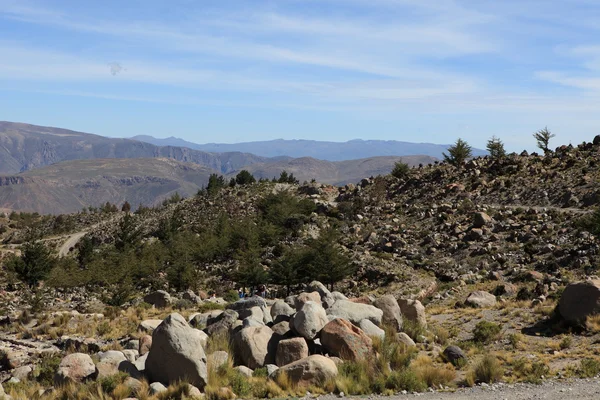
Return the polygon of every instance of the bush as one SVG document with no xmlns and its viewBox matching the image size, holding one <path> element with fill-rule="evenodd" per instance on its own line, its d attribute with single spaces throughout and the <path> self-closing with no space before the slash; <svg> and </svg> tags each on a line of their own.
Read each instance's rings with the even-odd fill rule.
<svg viewBox="0 0 600 400">
<path fill-rule="evenodd" d="M 600 363 L 597 359 L 586 358 L 581 361 L 579 369 L 577 370 L 577 374 L 582 378 L 591 378 L 597 376 L 600 372 Z"/>
<path fill-rule="evenodd" d="M 394 167 L 391 173 L 391 175 L 397 178 L 402 179 L 408 176 L 410 169 L 409 165 L 403 162 L 400 161 L 395 163 Z"/>
<path fill-rule="evenodd" d="M 489 343 L 494 340 L 498 338 L 502 329 L 500 325 L 492 322 L 484 321 L 478 322 L 473 331 L 473 340 L 478 343 L 485 344 Z"/>
<path fill-rule="evenodd" d="M 472 372 L 470 378 L 475 382 L 493 383 L 499 381 L 503 375 L 503 370 L 497 358 L 490 354 L 486 354 L 475 366 Z"/>
<path fill-rule="evenodd" d="M 472 147 L 465 141 L 459 138 L 454 144 L 448 148 L 448 156 L 446 153 L 442 153 L 444 161 L 445 161 L 452 165 L 459 167 L 463 165 L 467 159 L 469 159 L 472 155 Z"/>
<path fill-rule="evenodd" d="M 25 243 L 23 247 L 21 257 L 14 256 L 7 261 L 7 267 L 16 273 L 20 280 L 32 287 L 36 286 L 39 282 L 45 279 L 56 264 L 56 258 L 53 257 L 52 252 L 43 242 L 39 241 Z"/>
<path fill-rule="evenodd" d="M 58 367 L 61 361 L 61 357 L 57 355 L 52 355 L 50 356 L 43 356 L 39 365 L 33 374 L 36 379 L 41 385 L 46 387 L 54 385 L 54 377 L 58 369 Z"/>
<path fill-rule="evenodd" d="M 422 392 L 427 389 L 427 385 L 413 370 L 409 369 L 402 369 L 404 370 L 396 371 L 392 372 L 388 377 L 386 381 L 386 388 L 391 389 L 397 391 L 405 390 L 409 392 Z"/>
</svg>

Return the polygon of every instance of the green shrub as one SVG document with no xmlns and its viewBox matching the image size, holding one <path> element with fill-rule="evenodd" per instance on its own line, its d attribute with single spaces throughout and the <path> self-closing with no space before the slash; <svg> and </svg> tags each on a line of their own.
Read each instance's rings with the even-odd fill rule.
<svg viewBox="0 0 600 400">
<path fill-rule="evenodd" d="M 409 392 L 422 392 L 427 389 L 427 385 L 411 368 L 407 368 L 397 371 L 393 371 L 388 377 L 386 381 L 386 387 L 395 391 L 405 390 Z"/>
<path fill-rule="evenodd" d="M 600 372 L 600 363 L 597 359 L 586 358 L 581 361 L 579 369 L 577 370 L 577 374 L 582 378 L 591 378 L 597 376 Z"/>
<path fill-rule="evenodd" d="M 111 394 L 119 384 L 123 383 L 127 377 L 129 377 L 128 373 L 122 372 L 118 372 L 117 374 L 109 376 L 105 376 L 98 381 L 104 393 Z"/>
<path fill-rule="evenodd" d="M 43 356 L 39 365 L 33 374 L 37 381 L 43 386 L 52 386 L 54 382 L 54 377 L 59 365 L 61 361 L 61 357 L 57 355 L 52 355 L 50 356 Z"/>
<path fill-rule="evenodd" d="M 239 300 L 239 296 L 237 291 L 232 289 L 232 290 L 227 291 L 223 296 L 223 299 L 228 302 L 231 303 L 235 302 Z"/>
<path fill-rule="evenodd" d="M 494 340 L 498 338 L 502 329 L 500 325 L 492 322 L 485 321 L 478 322 L 473 331 L 473 340 L 478 343 L 485 344 L 489 343 Z"/>
<path fill-rule="evenodd" d="M 407 177 L 410 171 L 410 168 L 408 164 L 400 161 L 396 162 L 392 171 L 391 174 L 393 176 L 400 179 Z"/>
<path fill-rule="evenodd" d="M 408 335 L 412 339 L 416 341 L 419 336 L 425 336 L 427 332 L 426 328 L 417 322 L 405 319 L 403 322 L 402 331 Z"/>
</svg>

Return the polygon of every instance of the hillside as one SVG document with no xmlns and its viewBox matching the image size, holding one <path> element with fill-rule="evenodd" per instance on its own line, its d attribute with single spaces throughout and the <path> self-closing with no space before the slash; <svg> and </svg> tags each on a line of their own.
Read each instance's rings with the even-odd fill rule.
<svg viewBox="0 0 600 400">
<path fill-rule="evenodd" d="M 423 155 L 440 159 L 450 145 L 426 143 L 417 143 L 389 140 L 353 140 L 345 142 L 335 142 L 308 140 L 287 140 L 281 139 L 266 141 L 245 142 L 232 144 L 216 143 L 199 144 L 172 137 L 161 139 L 143 135 L 131 138 L 160 146 L 183 146 L 198 150 L 210 152 L 219 152 L 242 151 L 265 157 L 274 157 L 287 156 L 297 158 L 310 157 L 330 161 L 339 161 L 359 159 L 383 156 L 400 156 Z M 482 156 L 488 153 L 480 149 L 473 149 L 473 156 Z"/>
<path fill-rule="evenodd" d="M 134 158 L 150 158 L 157 157 L 168 158 L 183 162 L 189 162 L 199 164 L 223 173 L 227 173 L 257 162 L 268 162 L 266 158 L 240 152 L 231 152 L 219 154 L 208 153 L 183 147 L 169 146 L 160 147 L 147 143 L 134 140 L 109 138 L 91 134 L 56 128 L 9 122 L 0 122 L 0 174 L 13 174 L 42 167 L 63 161 L 83 159 Z"/>
<path fill-rule="evenodd" d="M 278 176 L 282 170 L 292 173 L 301 182 L 314 180 L 321 183 L 336 185 L 343 185 L 357 182 L 364 178 L 389 174 L 396 162 L 401 161 L 411 166 L 426 165 L 436 161 L 434 157 L 416 155 L 418 156 L 394 157 L 374 157 L 363 159 L 333 162 L 306 157 L 277 162 L 263 163 L 256 163 L 245 168 L 258 178 L 270 179 Z"/>
<path fill-rule="evenodd" d="M 134 207 L 143 204 L 148 206 L 155 205 L 177 192 L 186 197 L 193 195 L 208 182 L 208 177 L 215 171 L 203 166 L 191 163 L 183 163 L 170 159 L 163 158 L 139 159 L 102 159 L 67 161 L 30 171 L 11 177 L 0 177 L 0 204 L 2 208 L 20 211 L 34 211 L 44 214 L 48 213 L 57 214 L 75 212 L 89 206 L 97 207 L 107 202 L 120 205 L 127 200 Z"/>
</svg>

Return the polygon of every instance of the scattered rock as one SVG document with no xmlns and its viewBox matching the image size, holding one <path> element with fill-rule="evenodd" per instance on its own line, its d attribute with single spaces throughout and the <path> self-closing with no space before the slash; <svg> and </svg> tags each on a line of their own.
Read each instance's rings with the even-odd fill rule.
<svg viewBox="0 0 600 400">
<path fill-rule="evenodd" d="M 470 293 L 466 300 L 465 299 L 465 304 L 473 307 L 480 308 L 493 307 L 496 303 L 496 297 L 488 292 L 482 291 L 477 291 Z"/>
<path fill-rule="evenodd" d="M 576 324 L 580 324 L 584 323 L 587 317 L 600 313 L 600 280 L 588 280 L 579 282 L 571 283 L 567 285 L 559 301 L 558 308 L 561 317 L 568 322 Z"/>
<path fill-rule="evenodd" d="M 60 363 L 54 380 L 56 385 L 63 385 L 71 382 L 80 383 L 91 379 L 95 379 L 97 375 L 97 370 L 92 359 L 88 354 L 80 353 L 73 353 L 64 357 Z"/>
<path fill-rule="evenodd" d="M 443 356 L 446 361 L 449 362 L 455 366 L 459 366 L 467 361 L 467 358 L 462 349 L 457 346 L 447 346 L 443 353 Z"/>
<path fill-rule="evenodd" d="M 144 297 L 144 302 L 148 303 L 152 305 L 157 308 L 165 308 L 171 304 L 171 296 L 166 291 L 162 290 L 158 290 L 145 296 Z"/>
<path fill-rule="evenodd" d="M 330 354 L 341 358 L 345 360 L 355 361 L 360 360 L 367 360 L 373 356 L 372 340 L 359 328 L 355 326 L 347 320 L 341 318 L 337 318 L 326 325 L 321 331 L 320 336 L 321 342 L 324 347 Z"/>
</svg>

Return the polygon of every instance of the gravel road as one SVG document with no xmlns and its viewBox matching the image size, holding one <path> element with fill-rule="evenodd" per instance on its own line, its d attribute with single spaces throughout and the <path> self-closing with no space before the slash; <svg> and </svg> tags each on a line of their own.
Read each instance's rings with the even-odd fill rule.
<svg viewBox="0 0 600 400">
<path fill-rule="evenodd" d="M 590 379 L 563 381 L 546 381 L 540 385 L 526 384 L 498 384 L 486 386 L 477 386 L 472 388 L 460 389 L 454 392 L 431 392 L 420 394 L 416 394 L 396 395 L 388 397 L 384 396 L 366 396 L 361 398 L 367 398 L 373 400 L 379 399 L 400 400 L 472 400 L 476 399 L 495 400 L 531 400 L 535 399 L 552 400 L 569 400 L 573 399 L 592 400 L 600 400 L 600 379 Z M 336 396 L 328 395 L 318 397 L 322 400 L 327 400 L 340 399 Z"/>
</svg>

